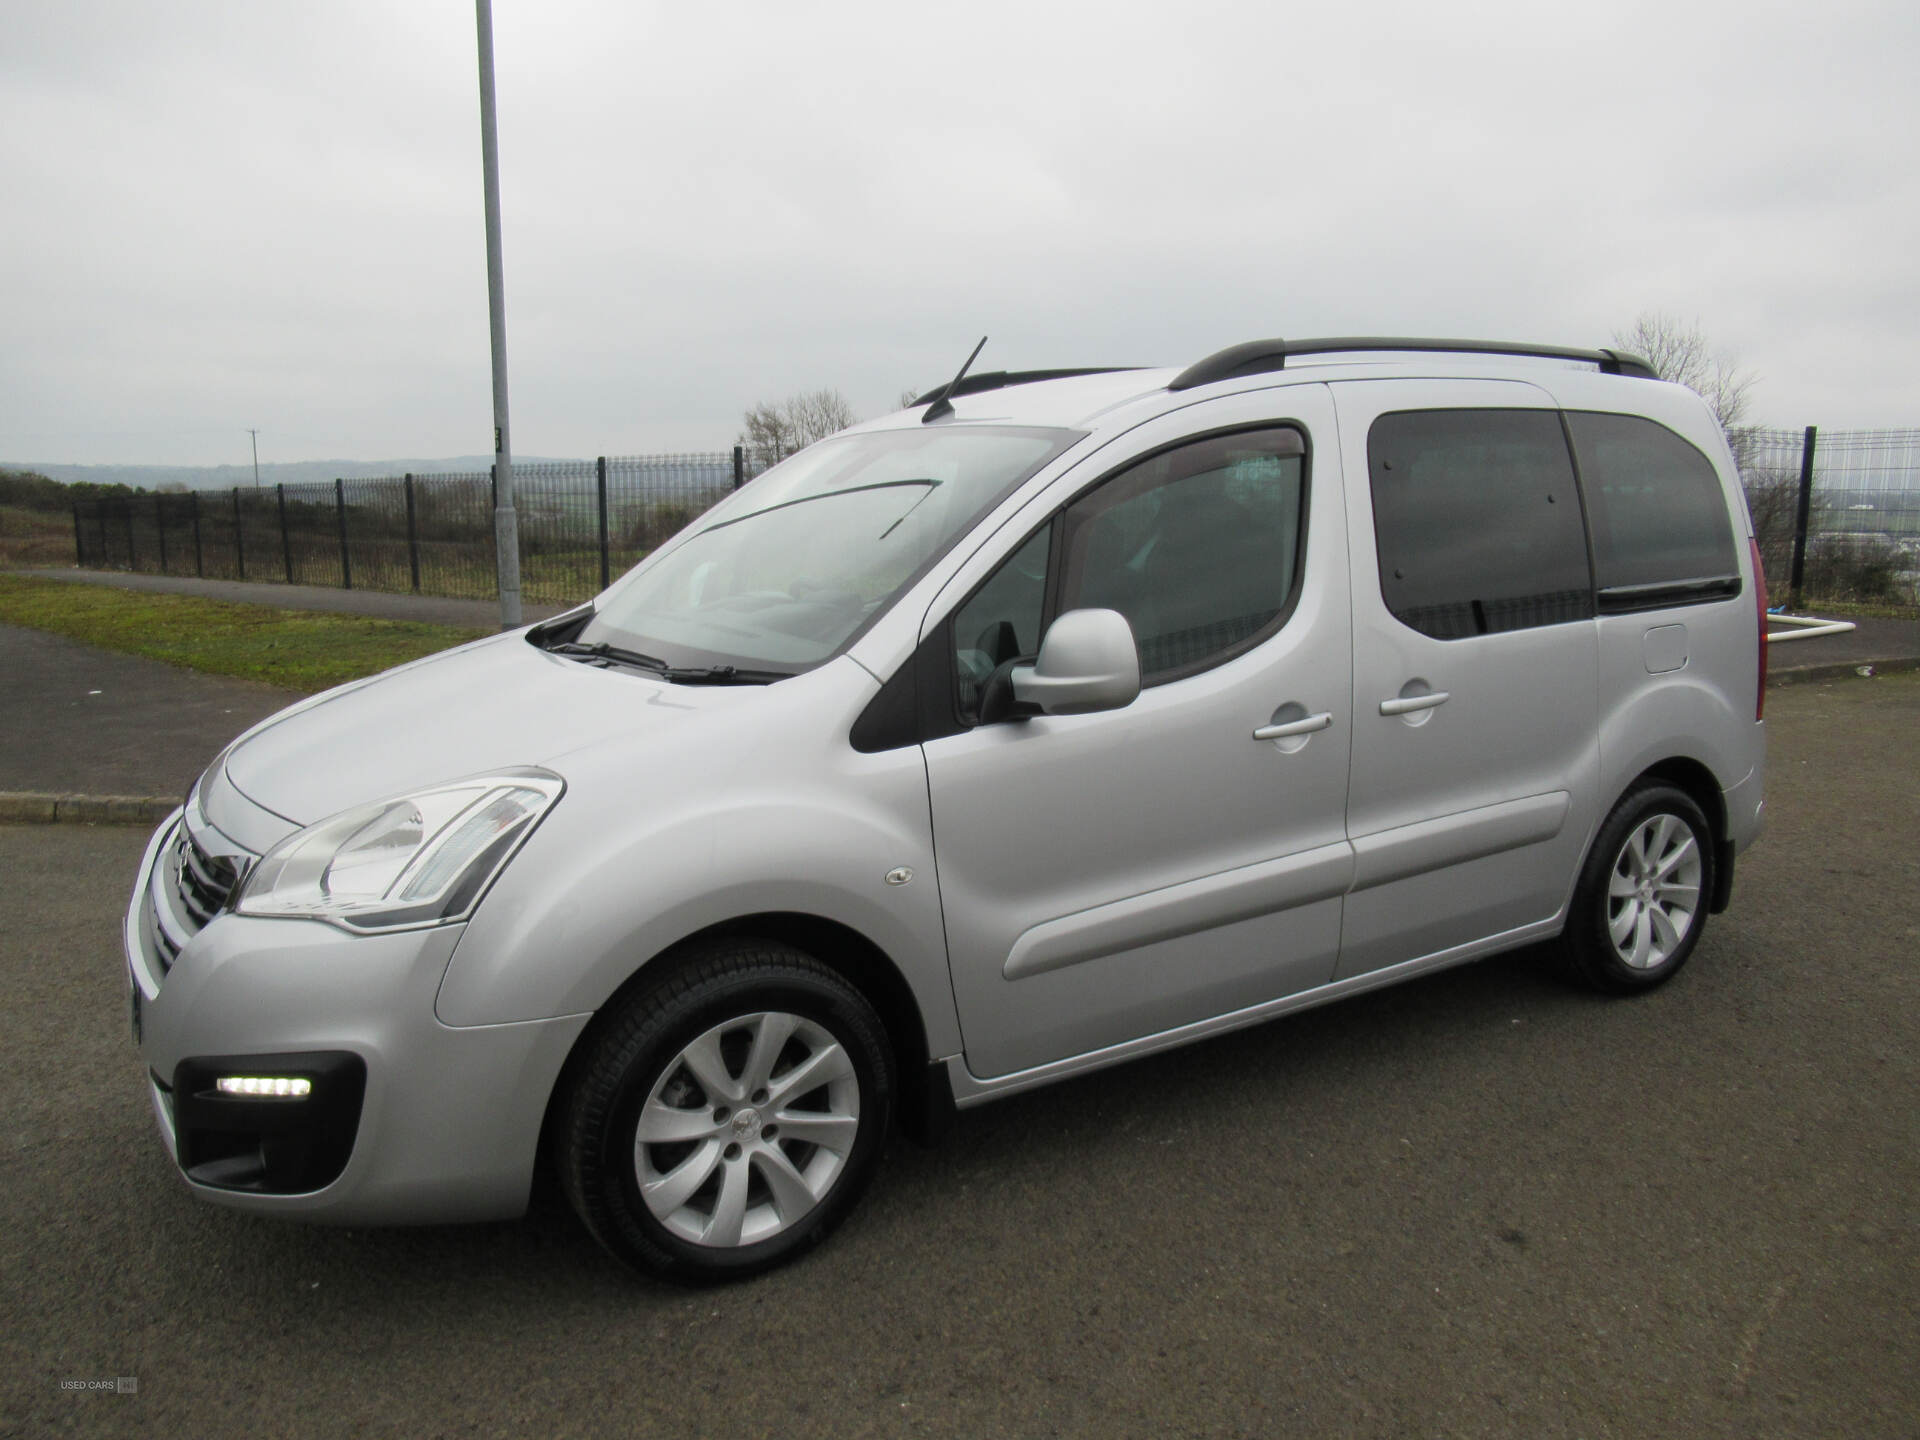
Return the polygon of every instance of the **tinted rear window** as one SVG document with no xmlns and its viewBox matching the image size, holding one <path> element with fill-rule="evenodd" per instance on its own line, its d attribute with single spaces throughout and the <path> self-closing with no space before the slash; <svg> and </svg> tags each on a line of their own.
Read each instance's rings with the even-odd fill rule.
<svg viewBox="0 0 1920 1440">
<path fill-rule="evenodd" d="M 1436 638 L 1449 639 L 1587 619 L 1594 615 L 1592 584 L 1579 499 L 1559 415 L 1541 410 L 1447 410 L 1381 415 L 1369 434 L 1369 462 L 1381 590 L 1388 609 L 1406 625 Z"/>
<path fill-rule="evenodd" d="M 1602 588 L 1640 587 L 1737 574 L 1732 528 L 1722 488 L 1713 465 L 1700 450 L 1660 424 L 1638 417 L 1573 411 L 1567 415 L 1592 523 L 1597 584 Z"/>
</svg>

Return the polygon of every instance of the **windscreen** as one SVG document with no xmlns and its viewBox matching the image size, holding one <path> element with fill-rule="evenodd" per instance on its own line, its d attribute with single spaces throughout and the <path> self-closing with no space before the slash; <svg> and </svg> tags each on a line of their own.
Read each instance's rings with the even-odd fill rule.
<svg viewBox="0 0 1920 1440">
<path fill-rule="evenodd" d="M 840 436 L 811 446 L 755 480 L 731 503 L 695 523 L 692 536 L 609 591 L 578 639 L 644 652 L 676 666 L 729 665 L 795 673 L 829 658 L 1001 498 L 1079 436 L 1078 432 L 1027 428 L 920 428 Z"/>
</svg>

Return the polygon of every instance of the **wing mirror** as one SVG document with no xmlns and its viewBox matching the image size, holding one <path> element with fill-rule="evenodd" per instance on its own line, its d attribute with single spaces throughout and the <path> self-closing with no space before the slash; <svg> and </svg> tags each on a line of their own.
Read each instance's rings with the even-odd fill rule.
<svg viewBox="0 0 1920 1440">
<path fill-rule="evenodd" d="M 1062 715 L 1091 713 L 1126 707 L 1138 696 L 1141 687 L 1138 651 L 1130 625 L 1123 615 L 1111 609 L 1080 609 L 1060 615 L 1050 627 L 1032 664 L 1014 660 L 998 668 L 982 692 L 981 723 L 1043 714 Z"/>
</svg>

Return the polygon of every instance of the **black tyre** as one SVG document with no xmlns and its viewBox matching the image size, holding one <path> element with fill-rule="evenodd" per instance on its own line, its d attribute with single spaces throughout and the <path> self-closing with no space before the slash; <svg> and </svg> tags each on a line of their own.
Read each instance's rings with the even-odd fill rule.
<svg viewBox="0 0 1920 1440">
<path fill-rule="evenodd" d="M 774 1267 L 819 1242 L 849 1212 L 872 1177 L 887 1137 L 896 1085 L 893 1054 L 880 1019 L 865 999 L 841 976 L 802 951 L 771 941 L 736 938 L 687 955 L 603 1016 L 572 1074 L 554 1131 L 557 1169 L 575 1211 L 593 1235 L 619 1258 L 644 1272 L 689 1284 L 744 1277 Z"/>
<path fill-rule="evenodd" d="M 1714 846 L 1712 828 L 1700 808 L 1686 792 L 1666 783 L 1648 782 L 1628 791 L 1602 826 L 1583 869 L 1563 939 L 1563 952 L 1575 976 L 1593 987 L 1616 994 L 1646 991 L 1671 978 L 1688 960 L 1704 929 L 1714 882 Z"/>
</svg>

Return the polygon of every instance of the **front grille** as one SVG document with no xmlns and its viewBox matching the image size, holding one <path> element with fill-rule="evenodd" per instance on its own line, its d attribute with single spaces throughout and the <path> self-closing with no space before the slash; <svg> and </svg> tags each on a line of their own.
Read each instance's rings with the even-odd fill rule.
<svg viewBox="0 0 1920 1440">
<path fill-rule="evenodd" d="M 209 855 L 183 825 L 176 847 L 179 855 L 178 878 L 178 893 L 196 923 L 195 929 L 203 927 L 230 897 L 238 878 L 236 868 L 229 858 Z"/>
<path fill-rule="evenodd" d="M 182 822 L 172 842 L 162 850 L 149 883 L 154 923 L 151 927 L 161 974 L 168 972 L 184 945 L 221 911 L 239 880 L 240 868 L 231 857 L 211 854 Z"/>
</svg>

